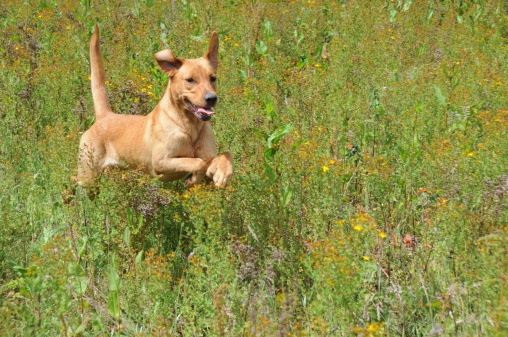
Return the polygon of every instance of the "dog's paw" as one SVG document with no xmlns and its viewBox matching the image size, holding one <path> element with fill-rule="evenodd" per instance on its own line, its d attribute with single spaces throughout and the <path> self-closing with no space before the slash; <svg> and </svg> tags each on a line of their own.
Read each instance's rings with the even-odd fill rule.
<svg viewBox="0 0 508 337">
<path fill-rule="evenodd" d="M 208 168 L 205 176 L 212 180 L 215 185 L 219 187 L 223 187 L 229 185 L 231 181 L 233 173 L 233 163 L 231 155 L 228 153 L 223 153 L 212 160 Z"/>
<path fill-rule="evenodd" d="M 214 184 L 218 187 L 224 187 L 229 185 L 231 181 L 232 177 L 232 170 L 222 171 L 219 168 L 213 178 L 213 180 Z"/>
<path fill-rule="evenodd" d="M 227 153 L 220 156 L 217 158 L 219 159 L 217 163 L 216 169 L 213 175 L 213 181 L 215 185 L 219 187 L 223 187 L 229 185 L 231 181 L 233 173 L 233 164 L 231 156 Z"/>
</svg>

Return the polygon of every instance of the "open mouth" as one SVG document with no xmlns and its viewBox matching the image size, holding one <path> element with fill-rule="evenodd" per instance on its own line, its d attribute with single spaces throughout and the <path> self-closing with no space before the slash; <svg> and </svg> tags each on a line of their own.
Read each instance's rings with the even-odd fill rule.
<svg viewBox="0 0 508 337">
<path fill-rule="evenodd" d="M 207 107 L 197 107 L 186 98 L 184 99 L 189 109 L 193 112 L 195 116 L 203 121 L 207 121 L 211 119 L 212 115 L 215 113 L 211 108 Z"/>
</svg>

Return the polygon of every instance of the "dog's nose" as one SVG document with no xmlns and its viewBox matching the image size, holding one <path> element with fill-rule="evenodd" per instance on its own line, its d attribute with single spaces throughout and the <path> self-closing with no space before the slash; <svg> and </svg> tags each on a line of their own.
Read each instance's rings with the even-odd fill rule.
<svg viewBox="0 0 508 337">
<path fill-rule="evenodd" d="M 217 100 L 217 95 L 215 93 L 211 92 L 207 92 L 204 96 L 204 99 L 206 103 L 210 106 L 212 106 L 216 104 Z"/>
</svg>

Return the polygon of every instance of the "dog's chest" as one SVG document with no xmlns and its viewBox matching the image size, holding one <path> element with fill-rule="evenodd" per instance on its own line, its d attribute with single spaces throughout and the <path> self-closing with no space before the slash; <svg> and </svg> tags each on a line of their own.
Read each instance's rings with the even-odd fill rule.
<svg viewBox="0 0 508 337">
<path fill-rule="evenodd" d="M 172 153 L 173 157 L 182 157 L 195 158 L 199 152 L 201 145 L 201 141 L 199 135 L 186 133 L 182 133 L 177 136 L 179 137 L 174 137 L 166 146 L 168 152 Z"/>
<path fill-rule="evenodd" d="M 193 158 L 198 157 L 200 152 L 202 151 L 202 147 L 204 135 L 203 134 L 204 128 L 203 127 L 199 128 L 193 128 L 189 130 L 186 130 L 184 144 L 185 142 L 185 148 L 188 156 Z"/>
</svg>

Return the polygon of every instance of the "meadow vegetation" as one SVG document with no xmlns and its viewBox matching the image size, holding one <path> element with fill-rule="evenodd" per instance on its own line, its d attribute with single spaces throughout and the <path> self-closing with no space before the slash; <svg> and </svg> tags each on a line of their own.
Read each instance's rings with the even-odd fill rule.
<svg viewBox="0 0 508 337">
<path fill-rule="evenodd" d="M 412 1 L 408 0 L 343 1 L 339 0 L 259 1 L 251 0 L 155 0 L 107 1 L 1 0 L 0 13 L 0 336 L 504 336 L 508 327 L 508 3 L 503 0 Z M 100 26 L 109 95 L 114 110 L 126 114 L 148 114 L 163 94 L 167 80 L 152 56 L 165 47 L 184 59 L 203 55 L 211 32 L 217 30 L 220 38 L 219 103 L 212 121 L 220 152 L 230 151 L 236 162 L 232 186 L 221 190 L 207 183 L 187 190 L 181 181 L 165 184 L 134 171 L 113 170 L 102 176 L 97 197 L 92 201 L 81 188 L 74 193 L 79 137 L 95 120 L 90 90 L 88 43 L 95 24 Z"/>
</svg>

